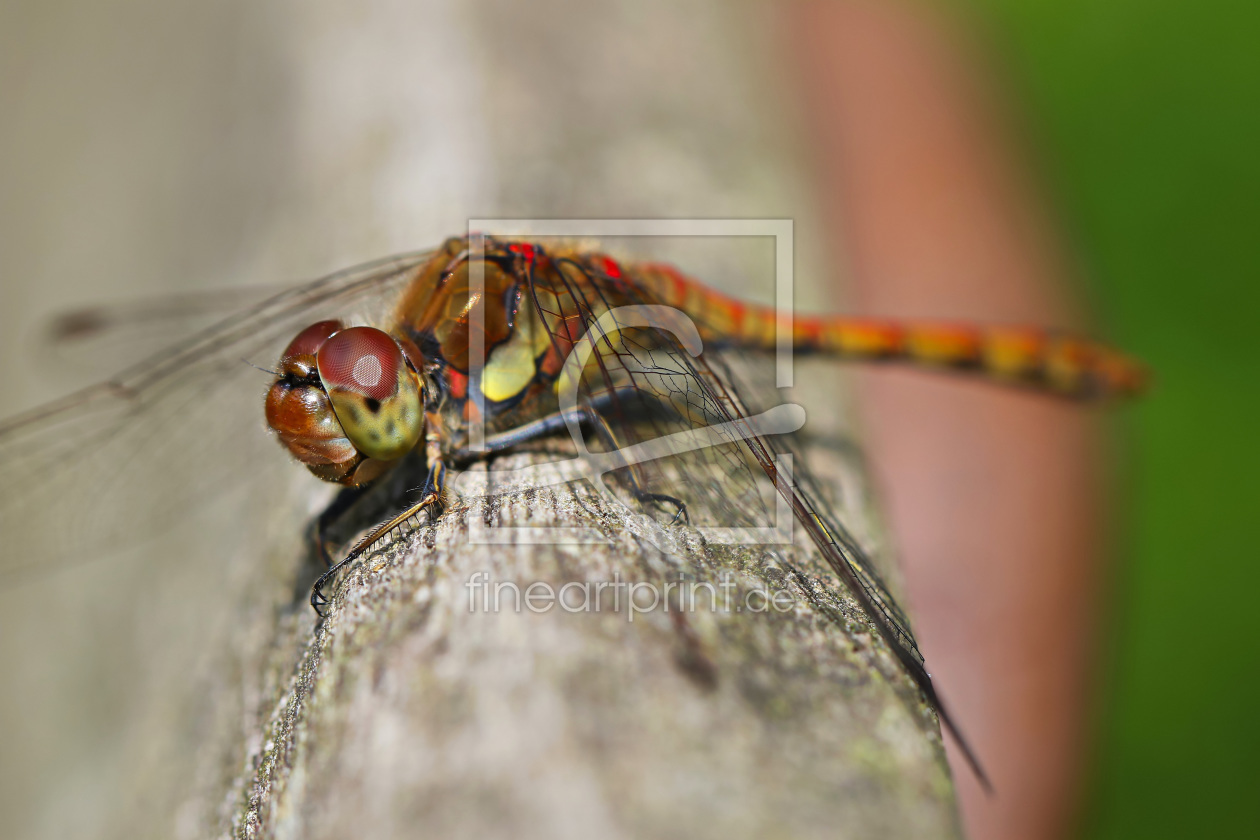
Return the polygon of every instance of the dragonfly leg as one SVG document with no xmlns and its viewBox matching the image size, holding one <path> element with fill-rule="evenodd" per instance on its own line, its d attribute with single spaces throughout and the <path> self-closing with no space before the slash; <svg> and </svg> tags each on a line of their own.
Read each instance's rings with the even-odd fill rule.
<svg viewBox="0 0 1260 840">
<path fill-rule="evenodd" d="M 421 494 L 422 502 L 420 503 L 422 507 L 426 506 L 426 500 L 433 500 L 427 504 L 426 510 L 431 524 L 445 510 L 444 484 L 446 468 L 444 462 L 441 458 L 434 459 Z"/>
<path fill-rule="evenodd" d="M 384 537 L 402 526 L 409 520 L 426 511 L 431 522 L 439 514 L 444 506 L 443 498 L 446 469 L 444 462 L 439 458 L 433 458 L 430 469 L 420 501 L 374 528 L 353 547 L 342 560 L 333 565 L 315 581 L 311 591 L 310 604 L 321 618 L 325 616 L 323 609 L 330 601 L 321 591 L 345 567 L 359 558 Z"/>
<path fill-rule="evenodd" d="M 514 454 L 512 450 L 505 448 L 489 448 L 479 451 L 461 450 L 453 456 L 452 461 L 461 466 L 465 466 L 475 463 L 487 464 L 487 468 L 492 469 L 499 458 Z M 573 448 L 564 446 L 562 442 L 556 441 L 554 445 L 544 444 L 530 447 L 529 453 L 548 456 L 558 459 L 567 459 L 573 457 L 574 453 Z"/>
<path fill-rule="evenodd" d="M 482 449 L 476 451 L 466 448 L 456 449 L 451 460 L 457 464 L 489 461 L 517 446 L 551 436 L 569 435 L 569 425 L 573 420 L 584 427 L 591 428 L 591 413 L 609 409 L 619 400 L 646 400 L 645 395 L 630 386 L 611 390 L 593 397 L 588 408 L 580 408 L 570 412 L 558 411 L 492 436 L 485 439 Z M 558 449 L 547 453 L 572 457 L 572 451 Z"/>
<path fill-rule="evenodd" d="M 659 507 L 670 506 L 674 508 L 674 514 L 670 521 L 671 526 L 680 522 L 689 523 L 689 516 L 685 502 L 676 497 L 665 494 L 643 491 L 632 483 L 632 492 L 636 499 L 642 502 L 651 502 Z"/>
<path fill-rule="evenodd" d="M 569 421 L 576 419 L 582 426 L 593 427 L 611 449 L 615 450 L 621 448 L 615 434 L 605 419 L 597 413 L 580 409 L 575 412 L 556 412 L 510 430 L 486 439 L 483 450 L 476 451 L 461 449 L 454 454 L 457 464 L 490 459 L 522 444 L 551 435 L 567 432 Z M 686 504 L 678 498 L 665 494 L 645 491 L 642 475 L 636 464 L 627 465 L 628 481 L 632 495 L 640 502 L 674 507 L 674 515 L 670 524 L 675 524 L 680 521 L 689 522 Z"/>
<path fill-rule="evenodd" d="M 589 425 L 587 414 L 579 410 L 568 413 L 558 411 L 485 439 L 482 450 L 474 450 L 464 448 L 458 449 L 453 456 L 453 460 L 456 464 L 490 461 L 518 446 L 550 436 L 567 432 L 568 423 L 572 418 L 584 425 Z"/>
<path fill-rule="evenodd" d="M 629 463 L 626 466 L 626 478 L 631 494 L 641 503 L 650 503 L 659 507 L 670 506 L 674 507 L 674 515 L 670 522 L 671 526 L 681 521 L 686 523 L 690 521 L 685 502 L 673 496 L 646 490 L 642 473 L 637 464 Z M 602 415 L 592 413 L 593 426 L 610 450 L 616 451 L 623 448 L 614 431 Z"/>
<path fill-rule="evenodd" d="M 332 501 L 319 515 L 313 524 L 311 538 L 318 554 L 326 568 L 333 566 L 333 560 L 328 548 L 328 533 L 363 496 L 365 491 L 364 487 L 346 487 L 341 490 Z"/>
</svg>

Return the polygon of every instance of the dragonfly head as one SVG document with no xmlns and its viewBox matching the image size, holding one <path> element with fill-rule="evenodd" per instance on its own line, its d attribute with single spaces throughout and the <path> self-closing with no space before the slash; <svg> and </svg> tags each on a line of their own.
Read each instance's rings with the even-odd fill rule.
<svg viewBox="0 0 1260 840">
<path fill-rule="evenodd" d="M 321 321 L 301 331 L 281 355 L 278 376 L 266 396 L 266 421 L 289 451 L 319 478 L 354 486 L 370 481 L 417 445 L 425 432 L 424 395 L 420 374 L 423 358 L 412 343 L 371 327 L 345 327 L 340 321 Z"/>
</svg>

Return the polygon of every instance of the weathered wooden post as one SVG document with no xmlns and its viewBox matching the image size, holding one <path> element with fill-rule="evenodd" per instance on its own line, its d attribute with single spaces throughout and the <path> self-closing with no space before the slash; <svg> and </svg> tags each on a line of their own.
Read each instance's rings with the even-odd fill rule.
<svg viewBox="0 0 1260 840">
<path fill-rule="evenodd" d="M 825 589 L 826 567 L 806 549 L 789 553 L 706 544 L 680 524 L 665 538 L 677 553 L 659 550 L 644 534 L 645 523 L 580 483 L 552 488 L 510 487 L 461 502 L 436 523 L 362 560 L 340 587 L 328 620 L 313 633 L 310 619 L 278 625 L 277 649 L 301 652 L 280 662 L 250 768 L 235 788 L 234 833 L 243 837 L 452 836 L 575 837 L 924 837 L 956 834 L 952 793 L 934 716 L 851 600 Z M 507 545 L 470 541 L 470 528 L 483 535 L 505 526 L 593 528 L 603 544 L 533 545 L 523 530 Z"/>
<path fill-rule="evenodd" d="M 198 411 L 249 412 L 238 445 L 256 470 L 222 476 L 180 470 L 196 445 L 149 453 L 138 427 L 131 482 L 178 480 L 206 497 L 191 515 L 203 525 L 140 533 L 130 560 L 83 558 L 83 572 L 0 593 L 1 660 L 16 682 L 6 685 L 4 800 L 20 836 L 215 837 L 937 837 L 959 833 L 936 720 L 850 600 L 815 584 L 829 573 L 803 548 L 788 559 L 768 551 L 707 546 L 683 525 L 668 534 L 670 551 L 643 537 L 644 524 L 587 487 L 511 488 L 462 500 L 443 519 L 361 562 L 342 582 L 328 623 L 317 627 L 291 571 L 312 505 L 281 505 L 282 455 L 262 430 L 262 381 L 255 392 L 219 393 Z M 173 157 L 157 174 L 142 144 L 120 142 L 104 159 L 137 177 L 72 193 L 73 203 L 128 222 L 110 232 L 110 248 L 136 262 L 155 251 L 154 230 L 174 255 L 148 268 L 164 276 L 210 252 L 215 271 L 270 284 L 441 241 L 477 216 L 795 218 L 801 237 L 818 228 L 807 175 L 800 164 L 766 9 L 759 4 L 583 3 L 485 1 L 381 8 L 304 3 L 281 15 L 246 5 L 214 17 L 227 59 L 144 76 L 158 87 L 145 114 L 174 114 Z M 827 442 L 834 410 L 810 406 L 811 466 L 857 532 L 873 534 L 860 468 Z M 581 609 L 517 610 L 500 589 L 498 610 L 478 605 L 477 583 L 548 586 L 639 582 L 661 595 L 653 607 L 631 608 L 626 590 L 606 589 Z M 64 231 L 35 217 L 14 277 L 75 276 L 85 295 L 100 276 L 100 248 L 60 249 L 54 265 L 35 246 Z M 469 539 L 469 526 L 582 525 L 605 536 L 600 544 L 485 544 Z M 706 264 L 688 265 L 708 282 L 739 294 L 739 261 L 717 250 Z M 835 302 L 816 284 L 819 260 L 801 248 L 797 304 L 811 308 Z M 720 601 L 679 610 L 680 584 L 711 585 Z M 103 42 L 125 70 L 143 31 Z M 164 227 L 173 205 L 187 206 L 190 248 Z M 186 49 L 184 21 L 171 19 L 170 56 Z M 266 521 L 265 532 L 248 530 L 234 509 Z M 212 125 L 189 122 L 202 108 L 219 107 Z M 248 79 L 223 68 L 244 56 Z M 188 195 L 166 194 L 175 172 Z M 48 172 L 77 171 L 52 156 Z M 5 545 L 14 557 L 40 544 Z M 50 508 L 49 533 L 66 523 Z"/>
</svg>

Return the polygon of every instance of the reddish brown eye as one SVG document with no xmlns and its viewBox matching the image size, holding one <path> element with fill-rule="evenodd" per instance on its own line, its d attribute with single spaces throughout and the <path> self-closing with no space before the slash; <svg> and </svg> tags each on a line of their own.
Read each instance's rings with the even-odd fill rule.
<svg viewBox="0 0 1260 840">
<path fill-rule="evenodd" d="M 394 340 L 383 331 L 369 327 L 353 327 L 339 331 L 322 343 L 316 356 L 320 378 L 328 389 L 343 389 L 380 402 L 391 396 L 396 390 L 399 370 L 404 364 L 402 354 Z"/>
<path fill-rule="evenodd" d="M 281 357 L 281 365 L 291 360 L 304 355 L 311 356 L 315 355 L 330 336 L 343 329 L 343 324 L 336 320 L 326 320 L 312 324 L 301 331 L 290 343 L 286 348 Z"/>
<path fill-rule="evenodd" d="M 414 448 L 423 434 L 424 426 L 423 406 L 418 376 L 405 363 L 403 354 L 395 340 L 383 331 L 368 327 L 352 327 L 335 333 L 320 346 L 316 359 L 319 376 L 342 429 L 358 451 L 369 458 L 385 461 L 394 460 Z"/>
</svg>

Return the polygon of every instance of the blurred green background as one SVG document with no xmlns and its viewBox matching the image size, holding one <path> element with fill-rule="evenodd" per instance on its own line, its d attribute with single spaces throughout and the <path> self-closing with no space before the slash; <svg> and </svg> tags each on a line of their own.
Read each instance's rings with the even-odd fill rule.
<svg viewBox="0 0 1260 840">
<path fill-rule="evenodd" d="M 1074 237 L 1097 309 L 1117 341 L 1149 362 L 1157 378 L 1149 399 L 1127 413 L 1119 433 L 1128 445 L 1122 559 L 1114 587 L 1111 647 L 1102 664 L 1105 684 L 1100 743 L 1084 833 L 1088 838 L 1237 836 L 1254 831 L 1255 797 L 1260 788 L 1260 717 L 1254 707 L 1260 684 L 1260 649 L 1252 616 L 1260 583 L 1256 524 L 1260 516 L 1260 450 L 1253 435 L 1260 408 L 1260 256 L 1256 228 L 1260 212 L 1260 5 L 1224 0 L 969 0 L 1019 95 L 1050 186 Z"/>
</svg>

